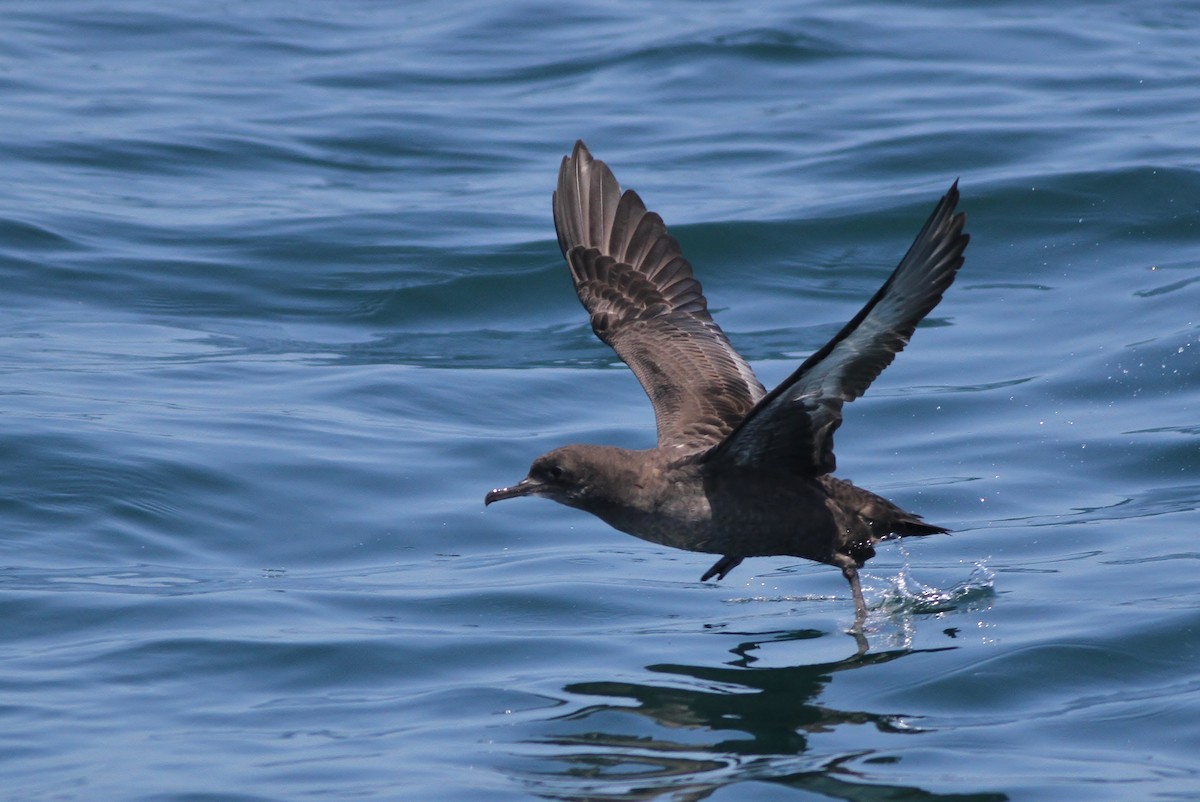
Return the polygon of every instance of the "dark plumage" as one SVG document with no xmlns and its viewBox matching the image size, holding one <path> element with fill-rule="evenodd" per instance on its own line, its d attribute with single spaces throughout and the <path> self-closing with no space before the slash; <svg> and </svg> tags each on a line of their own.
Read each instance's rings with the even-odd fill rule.
<svg viewBox="0 0 1200 802">
<path fill-rule="evenodd" d="M 866 611 L 856 570 L 874 554 L 874 544 L 886 537 L 946 532 L 870 492 L 830 475 L 836 469 L 832 435 L 842 421 L 842 403 L 858 398 L 907 343 L 920 320 L 938 303 L 961 265 L 969 236 L 963 232 L 964 214 L 954 212 L 959 196 L 956 182 L 938 204 L 895 271 L 857 315 L 774 390 L 768 393 L 710 316 L 700 284 L 658 215 L 647 210 L 635 191 L 622 192 L 612 172 L 578 141 L 571 156 L 563 159 L 553 203 L 558 240 L 595 333 L 630 366 L 651 399 L 657 420 L 658 447 L 636 451 L 597 445 L 568 445 L 537 458 L 521 483 L 489 492 L 484 503 L 525 495 L 542 496 L 594 514 L 621 531 L 655 542 L 683 549 L 725 555 L 700 579 L 723 578 L 747 556 L 794 555 L 839 567 L 850 584 L 860 622 Z"/>
</svg>

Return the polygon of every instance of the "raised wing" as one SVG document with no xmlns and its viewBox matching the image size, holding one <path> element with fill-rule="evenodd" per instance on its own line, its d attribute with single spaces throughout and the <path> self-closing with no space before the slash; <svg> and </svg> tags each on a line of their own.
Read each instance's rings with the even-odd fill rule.
<svg viewBox="0 0 1200 802">
<path fill-rule="evenodd" d="M 962 233 L 966 215 L 954 212 L 959 199 L 957 180 L 938 204 L 895 271 L 859 313 L 827 344 L 813 354 L 788 378 L 758 402 L 737 428 L 704 458 L 710 461 L 722 460 L 749 467 L 789 470 L 813 476 L 831 472 L 837 467 L 833 451 L 833 433 L 842 422 L 842 404 L 859 397 L 908 342 L 918 323 L 936 306 L 963 263 L 969 235 Z"/>
<path fill-rule="evenodd" d="M 700 283 L 693 276 L 692 269 L 658 215 L 648 211 L 633 190 L 623 192 L 606 163 L 594 159 L 582 141 L 578 141 L 570 157 L 564 157 L 552 203 L 560 247 L 568 263 L 579 298 L 589 314 L 593 331 L 632 369 L 652 402 L 656 417 L 659 446 L 701 451 L 718 443 L 733 430 L 766 391 L 709 314 Z"/>
</svg>

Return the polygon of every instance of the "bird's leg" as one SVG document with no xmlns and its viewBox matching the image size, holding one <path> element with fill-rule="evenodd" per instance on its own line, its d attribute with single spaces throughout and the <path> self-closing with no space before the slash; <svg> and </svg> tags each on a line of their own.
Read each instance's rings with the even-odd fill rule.
<svg viewBox="0 0 1200 802">
<path fill-rule="evenodd" d="M 707 581 L 715 575 L 719 581 L 724 579 L 727 574 L 741 563 L 744 558 L 739 556 L 726 555 L 719 560 L 702 576 L 700 581 Z"/>
<path fill-rule="evenodd" d="M 843 576 L 849 581 L 856 608 L 856 614 L 855 621 L 852 631 L 861 632 L 864 623 L 867 616 L 867 609 L 861 588 L 857 568 L 853 566 L 847 566 L 842 569 Z"/>
<path fill-rule="evenodd" d="M 856 609 L 855 629 L 860 629 L 867 615 L 867 609 L 861 586 L 855 561 L 847 555 L 839 554 L 836 558 L 844 576 L 850 585 Z"/>
</svg>

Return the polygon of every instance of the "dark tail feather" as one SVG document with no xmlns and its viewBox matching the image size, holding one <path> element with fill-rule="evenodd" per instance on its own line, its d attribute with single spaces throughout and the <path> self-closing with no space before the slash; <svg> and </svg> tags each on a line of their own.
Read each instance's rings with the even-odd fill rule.
<svg viewBox="0 0 1200 802">
<path fill-rule="evenodd" d="M 892 531 L 894 535 L 903 536 L 920 536 L 951 533 L 949 529 L 925 522 L 918 516 L 910 514 L 893 522 Z"/>
</svg>

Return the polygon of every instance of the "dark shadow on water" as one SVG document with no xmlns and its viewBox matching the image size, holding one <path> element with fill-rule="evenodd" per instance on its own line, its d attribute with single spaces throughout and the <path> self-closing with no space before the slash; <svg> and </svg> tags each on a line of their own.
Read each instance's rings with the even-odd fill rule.
<svg viewBox="0 0 1200 802">
<path fill-rule="evenodd" d="M 818 753 L 810 747 L 810 737 L 849 726 L 869 726 L 882 733 L 917 737 L 921 731 L 899 714 L 837 709 L 819 703 L 822 692 L 839 672 L 883 664 L 917 653 L 943 651 L 949 648 L 871 652 L 860 648 L 853 655 L 837 661 L 780 668 L 755 668 L 755 652 L 771 644 L 824 637 L 828 633 L 803 630 L 753 634 L 730 650 L 736 659 L 717 666 L 658 664 L 645 667 L 662 682 L 602 681 L 573 683 L 563 689 L 571 697 L 588 697 L 569 714 L 529 724 L 536 730 L 525 739 L 524 760 L 512 773 L 530 792 L 548 799 L 599 802 L 632 802 L 661 799 L 682 802 L 701 801 L 721 789 L 739 783 L 765 783 L 834 799 L 857 800 L 960 800 L 974 802 L 1001 802 L 1008 797 L 998 793 L 939 794 L 916 787 L 882 785 L 868 777 L 870 765 L 895 762 L 896 757 L 867 748 Z"/>
</svg>

